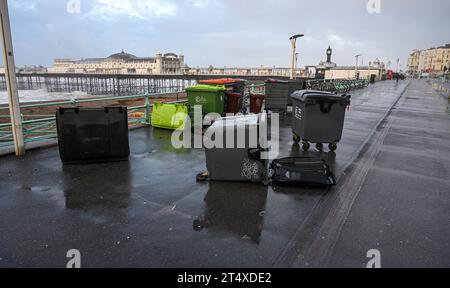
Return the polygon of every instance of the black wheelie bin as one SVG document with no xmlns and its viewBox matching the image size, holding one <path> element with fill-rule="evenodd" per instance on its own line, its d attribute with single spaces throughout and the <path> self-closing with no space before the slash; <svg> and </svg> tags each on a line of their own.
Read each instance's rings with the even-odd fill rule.
<svg viewBox="0 0 450 288">
<path fill-rule="evenodd" d="M 311 143 L 316 143 L 316 147 L 319 151 L 323 151 L 323 144 L 328 142 L 330 151 L 335 151 L 337 148 L 337 143 L 341 141 L 346 111 L 346 109 L 350 104 L 350 95 L 339 95 L 327 92 L 310 90 L 295 91 L 291 96 L 293 103 L 292 128 L 294 136 L 294 142 L 298 144 L 302 140 L 303 150 L 309 150 Z"/>
<path fill-rule="evenodd" d="M 62 108 L 58 109 L 56 116 L 59 150 L 61 159 L 64 164 L 81 163 L 118 161 L 127 160 L 130 154 L 128 131 L 128 115 L 126 107 L 103 107 L 99 108 Z"/>
</svg>

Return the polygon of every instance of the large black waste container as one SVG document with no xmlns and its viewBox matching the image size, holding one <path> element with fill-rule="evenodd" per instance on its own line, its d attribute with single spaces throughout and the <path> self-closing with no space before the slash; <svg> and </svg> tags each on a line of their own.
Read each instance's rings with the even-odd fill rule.
<svg viewBox="0 0 450 288">
<path fill-rule="evenodd" d="M 266 99 L 265 108 L 268 110 L 275 112 L 275 111 L 280 112 L 284 112 L 287 110 L 290 87 L 289 82 L 281 80 L 273 79 L 268 79 L 265 84 L 266 94 L 265 92 Z"/>
<path fill-rule="evenodd" d="M 336 179 L 329 166 L 324 159 L 309 157 L 289 157 L 291 158 L 276 159 L 271 163 L 272 179 L 273 184 L 280 185 L 294 185 L 317 186 L 332 186 L 337 184 Z"/>
<path fill-rule="evenodd" d="M 350 95 L 339 95 L 327 92 L 307 90 L 294 92 L 291 96 L 293 100 L 293 110 L 292 127 L 294 135 L 294 141 L 297 143 L 303 140 L 303 149 L 308 150 L 310 146 L 309 142 L 315 143 L 318 150 L 323 150 L 323 143 L 328 143 L 330 150 L 334 151 L 337 147 L 337 143 L 341 141 L 345 117 L 346 109 L 350 104 Z"/>
<path fill-rule="evenodd" d="M 267 115 L 263 114 L 257 115 L 251 114 L 217 119 L 211 127 L 205 132 L 205 144 L 210 142 L 217 144 L 213 147 L 206 147 L 206 162 L 210 180 L 215 181 L 261 182 L 263 183 L 267 182 L 267 160 L 261 158 L 261 153 L 267 146 L 266 138 L 267 132 L 263 133 L 263 129 L 267 129 Z"/>
<path fill-rule="evenodd" d="M 128 116 L 126 107 L 106 107 L 102 108 L 60 108 L 57 112 L 56 117 L 57 121 L 58 141 L 61 160 L 66 163 L 101 162 L 126 160 L 130 154 L 128 134 Z"/>
</svg>

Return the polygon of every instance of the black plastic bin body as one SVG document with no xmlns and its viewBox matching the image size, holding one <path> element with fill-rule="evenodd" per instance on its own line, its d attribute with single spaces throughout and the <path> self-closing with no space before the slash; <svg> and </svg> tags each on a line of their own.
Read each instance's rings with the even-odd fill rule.
<svg viewBox="0 0 450 288">
<path fill-rule="evenodd" d="M 307 157 L 291 157 L 289 158 L 277 159 L 272 162 L 270 167 L 272 174 L 272 182 L 277 185 L 312 186 L 333 186 L 337 184 L 336 178 L 325 160 L 317 158 Z"/>
<path fill-rule="evenodd" d="M 206 164 L 209 174 L 210 181 L 251 182 L 261 182 L 263 183 L 267 181 L 267 169 L 268 165 L 267 160 L 261 158 L 262 147 L 267 147 L 267 144 L 261 129 L 267 129 L 267 116 L 264 114 L 256 115 L 244 115 L 228 117 L 217 119 L 211 127 L 209 127 L 205 134 L 205 141 L 215 140 L 222 133 L 223 137 L 217 139 L 219 147 L 205 148 Z M 245 136 L 241 139 L 237 138 Z"/>
<path fill-rule="evenodd" d="M 289 102 L 288 97 L 289 99 L 290 85 L 288 81 L 277 80 L 271 79 L 266 81 L 265 86 L 266 94 L 265 92 L 266 99 L 265 106 L 266 110 L 273 111 L 286 111 Z"/>
<path fill-rule="evenodd" d="M 339 95 L 327 92 L 307 90 L 294 92 L 291 96 L 293 100 L 293 105 L 292 128 L 295 135 L 301 138 L 304 142 L 319 143 L 337 143 L 341 140 L 346 112 L 346 108 L 350 105 L 350 96 L 344 95 Z"/>
<path fill-rule="evenodd" d="M 128 159 L 130 153 L 128 133 L 128 115 L 126 107 L 105 107 L 103 108 L 60 108 L 57 112 L 56 116 L 59 150 L 61 159 L 65 164 L 91 162 L 97 162 L 120 161 Z"/>
</svg>

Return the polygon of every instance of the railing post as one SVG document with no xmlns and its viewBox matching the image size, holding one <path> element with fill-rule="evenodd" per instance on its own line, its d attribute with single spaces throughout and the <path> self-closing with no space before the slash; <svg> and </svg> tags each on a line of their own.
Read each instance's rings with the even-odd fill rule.
<svg viewBox="0 0 450 288">
<path fill-rule="evenodd" d="M 151 124 L 150 119 L 150 101 L 149 96 L 147 93 L 145 97 L 146 115 L 145 114 L 146 118 L 146 124 L 149 125 Z"/>
<path fill-rule="evenodd" d="M 1 20 L 0 27 L 2 39 L 3 61 L 5 68 L 5 73 L 7 85 L 12 131 L 14 142 L 16 156 L 23 156 L 26 152 L 25 148 L 22 123 L 20 114 L 20 105 L 16 79 L 14 55 L 11 34 L 7 0 L 0 0 L 0 16 Z"/>
</svg>

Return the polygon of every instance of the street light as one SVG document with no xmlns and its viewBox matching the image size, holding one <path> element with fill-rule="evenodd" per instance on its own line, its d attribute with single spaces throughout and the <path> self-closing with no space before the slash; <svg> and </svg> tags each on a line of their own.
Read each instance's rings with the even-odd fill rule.
<svg viewBox="0 0 450 288">
<path fill-rule="evenodd" d="M 25 155 L 25 148 L 23 132 L 23 126 L 21 118 L 21 113 L 20 109 L 19 98 L 16 80 L 15 65 L 9 17 L 8 4 L 6 0 L 0 0 L 0 34 L 2 47 L 3 53 L 3 64 L 5 67 L 5 74 L 10 114 L 12 131 L 16 155 L 21 156 Z"/>
<path fill-rule="evenodd" d="M 303 34 L 298 34 L 291 37 L 290 36 L 290 40 L 292 45 L 292 56 L 291 75 L 290 75 L 291 80 L 294 79 L 295 68 L 297 65 L 296 45 L 297 39 L 302 37 L 305 35 Z"/>
<path fill-rule="evenodd" d="M 358 77 L 358 60 L 360 56 L 361 58 L 362 54 L 357 54 L 359 55 L 355 55 L 356 60 L 355 71 L 355 79 L 359 78 Z"/>
</svg>

